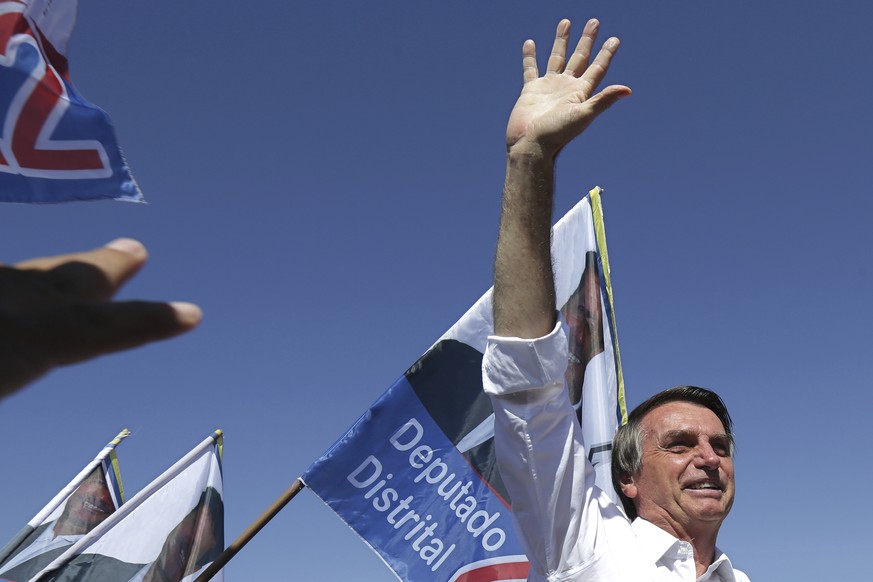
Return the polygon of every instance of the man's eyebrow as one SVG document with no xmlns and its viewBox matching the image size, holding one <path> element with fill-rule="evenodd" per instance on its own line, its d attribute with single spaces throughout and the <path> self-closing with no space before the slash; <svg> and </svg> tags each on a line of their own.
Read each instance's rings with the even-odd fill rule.
<svg viewBox="0 0 873 582">
<path fill-rule="evenodd" d="M 666 432 L 661 435 L 661 442 L 677 439 L 692 438 L 696 440 L 699 436 L 699 432 L 683 429 L 679 429 L 677 430 L 671 430 Z M 717 441 L 724 441 L 728 443 L 733 443 L 734 439 L 733 436 L 727 433 L 718 433 L 708 436 L 710 442 Z"/>
<path fill-rule="evenodd" d="M 677 439 L 690 438 L 694 438 L 696 441 L 697 433 L 692 431 L 679 429 L 680 430 L 671 430 L 666 432 L 661 435 L 661 442 Z"/>
</svg>

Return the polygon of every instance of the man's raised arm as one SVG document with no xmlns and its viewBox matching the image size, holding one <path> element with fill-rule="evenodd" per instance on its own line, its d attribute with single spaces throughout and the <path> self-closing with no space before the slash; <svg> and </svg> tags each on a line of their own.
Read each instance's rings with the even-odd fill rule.
<svg viewBox="0 0 873 582">
<path fill-rule="evenodd" d="M 562 148 L 583 131 L 601 113 L 619 99 L 630 95 L 630 88 L 614 84 L 595 94 L 620 43 L 616 37 L 608 39 L 590 65 L 589 59 L 599 26 L 597 19 L 591 19 L 586 25 L 573 53 L 567 58 L 570 22 L 564 19 L 559 23 L 545 76 L 539 77 L 534 41 L 528 39 L 523 46 L 523 90 L 512 111 L 507 127 L 507 168 L 495 264 L 493 302 L 495 335 L 511 337 L 535 338 L 547 335 L 555 326 L 555 296 L 550 249 L 550 231 L 552 216 L 555 160 Z"/>
</svg>

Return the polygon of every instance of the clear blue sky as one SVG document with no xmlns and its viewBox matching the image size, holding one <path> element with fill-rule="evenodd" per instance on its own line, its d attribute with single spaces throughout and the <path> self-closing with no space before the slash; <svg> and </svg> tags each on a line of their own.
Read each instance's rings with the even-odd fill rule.
<svg viewBox="0 0 873 582">
<path fill-rule="evenodd" d="M 871 295 L 873 116 L 873 4 L 858 1 L 608 2 L 603 1 L 279 2 L 89 0 L 82 2 L 70 50 L 72 78 L 83 94 L 112 114 L 125 154 L 150 204 L 103 202 L 42 206 L 0 205 L 0 262 L 94 247 L 121 235 L 139 238 L 150 248 L 151 260 L 123 297 L 196 301 L 206 312 L 202 327 L 185 337 L 53 373 L 0 405 L 0 440 L 7 469 L 0 485 L 0 538 L 8 539 L 123 426 L 134 432 L 117 450 L 125 486 L 131 496 L 216 428 L 224 429 L 228 541 L 240 533 L 489 287 L 503 174 L 505 121 L 521 85 L 520 46 L 530 36 L 546 51 L 560 17 L 573 19 L 575 35 L 589 16 L 601 18 L 603 34 L 623 38 L 609 81 L 629 84 L 635 94 L 609 111 L 559 158 L 557 213 L 563 213 L 594 184 L 603 188 L 627 395 L 633 405 L 659 388 L 690 382 L 722 392 L 738 423 L 738 498 L 719 543 L 754 580 L 859 580 L 870 570 L 867 487 L 873 478 L 869 451 Z M 227 580 L 390 581 L 391 573 L 311 492 L 302 492 L 226 569 Z"/>
</svg>

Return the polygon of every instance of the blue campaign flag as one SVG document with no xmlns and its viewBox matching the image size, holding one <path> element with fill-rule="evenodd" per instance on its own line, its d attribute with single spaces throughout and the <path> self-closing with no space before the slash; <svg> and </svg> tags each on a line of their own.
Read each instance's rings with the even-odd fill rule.
<svg viewBox="0 0 873 582">
<path fill-rule="evenodd" d="M 512 531 L 511 513 L 501 497 L 493 492 L 440 428 L 404 376 L 388 390 L 332 449 L 309 469 L 304 477 L 305 482 L 351 525 L 403 581 L 450 580 L 454 573 L 471 563 L 500 557 L 509 558 L 513 563 L 525 562 L 524 577 L 528 574 L 523 553 Z"/>
<path fill-rule="evenodd" d="M 481 364 L 487 336 L 493 332 L 490 290 L 445 334 L 302 476 L 305 483 L 378 553 L 399 579 L 408 582 L 505 582 L 526 580 L 530 568 L 513 528 L 509 497 L 497 468 L 493 442 L 493 410 L 482 388 Z M 570 399 L 577 407 L 584 426 L 583 439 L 603 491 L 611 491 L 610 454 L 612 436 L 626 414 L 614 322 L 599 191 L 597 187 L 554 227 L 552 241 L 557 299 L 569 331 L 567 382 Z"/>
<path fill-rule="evenodd" d="M 77 92 L 70 79 L 66 55 L 67 45 L 75 23 L 77 0 L 0 0 L 0 201 L 11 202 L 50 203 L 76 200 L 111 199 L 142 201 L 143 197 L 119 148 L 111 120 L 105 112 L 88 102 Z"/>
</svg>

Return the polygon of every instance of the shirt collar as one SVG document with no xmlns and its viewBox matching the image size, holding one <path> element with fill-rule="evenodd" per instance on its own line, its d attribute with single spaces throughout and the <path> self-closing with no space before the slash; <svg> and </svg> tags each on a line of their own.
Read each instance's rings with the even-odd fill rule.
<svg viewBox="0 0 873 582">
<path fill-rule="evenodd" d="M 736 582 L 733 566 L 728 556 L 717 547 L 716 546 L 715 551 L 716 558 L 707 571 L 707 574 L 714 572 L 717 572 L 721 579 L 725 582 Z"/>
<path fill-rule="evenodd" d="M 688 544 L 676 538 L 667 532 L 644 519 L 638 517 L 632 523 L 632 528 L 637 538 L 640 542 L 640 546 L 647 561 L 654 564 L 666 557 L 675 558 L 682 544 Z M 716 547 L 714 553 L 716 557 L 707 571 L 707 575 L 717 572 L 719 577 L 726 582 L 736 582 L 732 564 L 726 554 Z"/>
<path fill-rule="evenodd" d="M 643 554 L 647 561 L 654 564 L 668 554 L 674 555 L 680 541 L 676 538 L 667 532 L 644 519 L 638 517 L 632 523 L 632 528 L 637 538 L 640 542 Z"/>
</svg>

